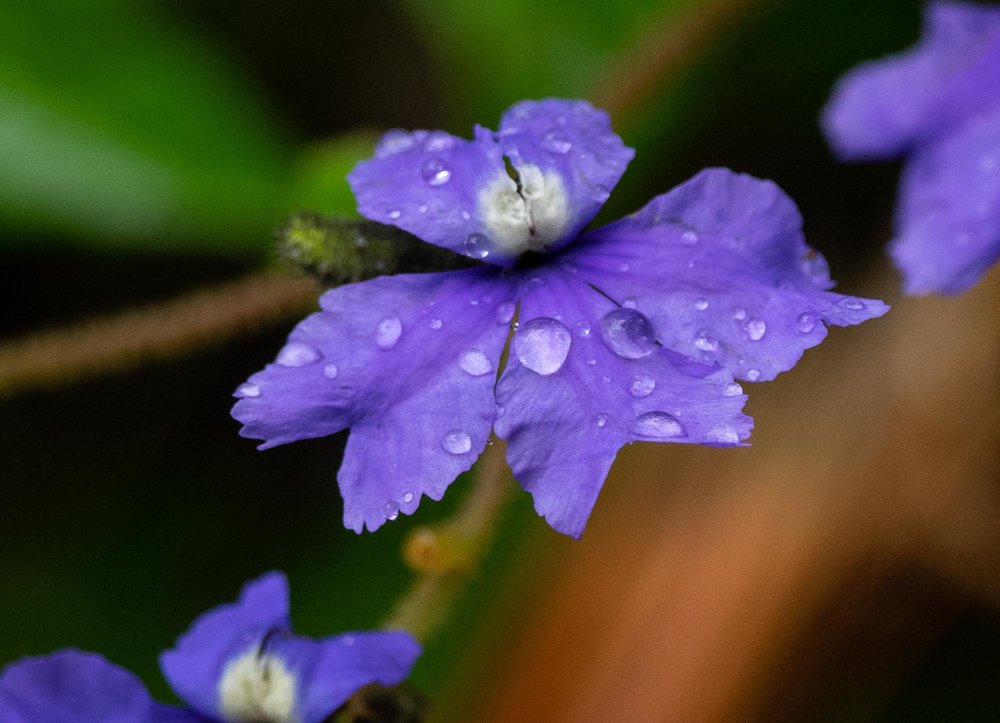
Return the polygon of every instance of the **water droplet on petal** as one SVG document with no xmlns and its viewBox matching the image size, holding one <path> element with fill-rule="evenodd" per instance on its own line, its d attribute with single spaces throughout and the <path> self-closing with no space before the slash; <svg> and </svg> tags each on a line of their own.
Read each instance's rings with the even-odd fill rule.
<svg viewBox="0 0 1000 723">
<path fill-rule="evenodd" d="M 428 206 L 425 204 L 421 204 L 418 209 L 419 213 L 424 214 L 428 211 Z"/>
<path fill-rule="evenodd" d="M 707 299 L 703 298 L 697 298 L 694 303 L 694 307 L 696 310 L 703 311 L 708 309 L 709 303 Z"/>
<path fill-rule="evenodd" d="M 745 323 L 744 330 L 751 341 L 758 341 L 763 338 L 766 332 L 766 324 L 763 320 L 753 319 Z"/>
<path fill-rule="evenodd" d="M 315 363 L 323 357 L 318 350 L 307 344 L 299 342 L 290 342 L 283 347 L 279 352 L 275 360 L 277 364 L 288 367 L 300 367 Z"/>
<path fill-rule="evenodd" d="M 723 395 L 728 397 L 742 395 L 743 393 L 743 388 L 739 383 L 735 382 L 730 382 L 724 387 L 723 391 Z"/>
<path fill-rule="evenodd" d="M 693 341 L 694 346 L 702 351 L 713 352 L 718 350 L 718 343 L 715 339 L 711 337 L 707 331 L 702 330 L 698 332 Z"/>
<path fill-rule="evenodd" d="M 602 382 L 606 384 L 610 383 L 611 381 L 611 377 L 607 375 L 603 375 L 605 376 L 602 376 Z"/>
<path fill-rule="evenodd" d="M 462 370 L 473 376 L 482 376 L 494 370 L 492 364 L 483 352 L 476 350 L 468 350 L 461 354 L 459 360 L 459 365 Z"/>
<path fill-rule="evenodd" d="M 455 139 L 447 133 L 440 131 L 435 131 L 430 133 L 423 143 L 423 150 L 430 152 L 436 152 L 452 148 L 455 144 Z"/>
<path fill-rule="evenodd" d="M 689 230 L 682 233 L 681 238 L 682 244 L 689 246 L 693 246 L 697 244 L 699 240 L 699 236 L 694 230 Z"/>
<path fill-rule="evenodd" d="M 451 454 L 457 455 L 467 453 L 471 450 L 472 442 L 470 436 L 462 430 L 452 430 L 445 434 L 441 442 L 443 449 Z"/>
<path fill-rule="evenodd" d="M 596 358 L 591 357 L 586 359 L 586 364 L 592 366 L 596 365 L 597 361 Z"/>
<path fill-rule="evenodd" d="M 761 374 L 760 370 L 755 368 L 751 368 L 747 370 L 746 376 L 748 380 L 752 381 L 756 381 L 760 378 Z"/>
<path fill-rule="evenodd" d="M 379 321 L 376 327 L 375 337 L 375 341 L 378 347 L 384 350 L 388 350 L 395 346 L 402 332 L 402 325 L 399 319 L 395 317 L 388 317 Z"/>
<path fill-rule="evenodd" d="M 437 330 L 443 327 L 443 320 L 434 318 L 429 320 L 428 325 L 431 329 Z"/>
<path fill-rule="evenodd" d="M 798 317 L 796 327 L 799 332 L 805 334 L 811 333 L 818 323 L 818 319 L 813 313 L 805 312 Z"/>
<path fill-rule="evenodd" d="M 402 500 L 404 503 L 408 503 L 412 501 L 414 498 L 414 494 L 410 492 L 405 492 L 402 496 Z"/>
<path fill-rule="evenodd" d="M 323 373 L 325 377 L 329 379 L 333 379 L 337 377 L 338 373 L 338 368 L 336 364 L 331 363 L 327 364 L 323 367 Z"/>
<path fill-rule="evenodd" d="M 591 327 L 583 322 L 578 322 L 578 335 L 585 338 L 590 336 L 591 331 Z"/>
<path fill-rule="evenodd" d="M 656 382 L 654 378 L 647 374 L 637 374 L 632 379 L 629 388 L 630 395 L 635 398 L 643 398 L 649 396 L 654 390 L 656 386 Z"/>
<path fill-rule="evenodd" d="M 627 298 L 623 300 L 622 305 L 625 308 L 630 309 L 634 309 L 637 307 L 637 303 L 636 299 L 632 298 Z"/>
<path fill-rule="evenodd" d="M 638 359 L 651 353 L 655 346 L 655 335 L 652 325 L 647 317 L 637 310 L 626 308 L 619 308 L 611 311 L 601 319 L 601 332 L 604 343 L 610 350 L 619 356 L 628 359 Z"/>
<path fill-rule="evenodd" d="M 512 343 L 512 348 L 516 356 L 525 367 L 541 375 L 549 375 L 558 371 L 566 360 L 572 341 L 572 335 L 563 323 L 550 317 L 537 317 L 523 324 L 515 334 Z"/>
<path fill-rule="evenodd" d="M 630 269 L 630 265 L 626 263 L 622 263 L 619 267 L 619 271 L 623 273 L 627 273 Z"/>
<path fill-rule="evenodd" d="M 425 182 L 432 186 L 439 186 L 448 182 L 451 177 L 451 171 L 445 163 L 440 158 L 432 158 L 424 162 L 421 171 L 421 175 Z"/>
<path fill-rule="evenodd" d="M 865 304 L 860 300 L 855 298 L 847 297 L 837 302 L 837 305 L 842 308 L 854 311 L 859 311 L 865 309 Z"/>
<path fill-rule="evenodd" d="M 400 511 L 397 503 L 391 501 L 384 504 L 382 510 L 387 520 L 392 521 L 398 517 Z"/>
<path fill-rule="evenodd" d="M 401 214 L 402 213 L 398 210 L 392 210 L 388 215 L 389 218 L 394 220 L 400 218 Z"/>
<path fill-rule="evenodd" d="M 603 428 L 607 423 L 609 418 L 607 414 L 601 413 L 596 416 L 595 420 L 597 425 L 597 426 Z"/>
<path fill-rule="evenodd" d="M 742 320 L 746 318 L 747 314 L 747 310 L 741 307 L 737 307 L 733 313 L 733 318 L 736 320 Z"/>
<path fill-rule="evenodd" d="M 566 134 L 559 129 L 553 128 L 546 132 L 541 139 L 541 144 L 544 149 L 552 153 L 563 155 L 569 152 L 572 148 L 572 144 Z"/>
<path fill-rule="evenodd" d="M 598 185 L 593 188 L 594 193 L 594 197 L 597 201 L 602 203 L 607 200 L 610 196 L 610 189 L 602 185 Z"/>
<path fill-rule="evenodd" d="M 683 436 L 687 433 L 684 427 L 672 416 L 662 411 L 653 411 L 641 415 L 635 418 L 630 425 L 630 430 L 637 435 L 652 438 L 671 438 Z"/>
<path fill-rule="evenodd" d="M 255 398 L 260 396 L 261 392 L 260 388 L 257 384 L 249 383 L 243 383 L 236 390 L 235 395 L 239 398 Z"/>
<path fill-rule="evenodd" d="M 739 443 L 739 436 L 737 430 L 729 425 L 722 424 L 714 426 L 706 432 L 706 439 L 709 443 L 724 444 L 730 445 Z"/>
<path fill-rule="evenodd" d="M 502 325 L 509 324 L 515 313 L 516 307 L 514 303 L 509 301 L 498 304 L 495 317 L 497 323 Z"/>
<path fill-rule="evenodd" d="M 467 256 L 478 259 L 485 259 L 490 253 L 490 245 L 489 240 L 485 235 L 478 233 L 471 233 L 465 240 L 463 244 L 464 251 Z"/>
</svg>

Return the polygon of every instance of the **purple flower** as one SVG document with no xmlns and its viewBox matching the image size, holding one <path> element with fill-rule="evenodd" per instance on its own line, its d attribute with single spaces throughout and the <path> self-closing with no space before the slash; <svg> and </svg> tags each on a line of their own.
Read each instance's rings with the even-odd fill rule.
<svg viewBox="0 0 1000 723">
<path fill-rule="evenodd" d="M 844 160 L 874 160 L 897 157 L 906 158 L 895 220 L 895 235 L 889 250 L 905 278 L 906 292 L 916 294 L 935 292 L 954 294 L 969 288 L 1000 256 L 1000 7 L 966 3 L 936 2 L 927 6 L 923 38 L 912 49 L 884 60 L 863 64 L 840 80 L 822 116 L 823 128 L 836 153 Z"/>
<path fill-rule="evenodd" d="M 0 676 L 0 720 L 6 723 L 159 723 L 197 721 L 288 723 L 320 723 L 341 706 L 356 689 L 373 682 L 394 686 L 408 675 L 421 649 L 407 632 L 359 632 L 318 640 L 294 636 L 289 628 L 287 580 L 282 573 L 270 573 L 247 585 L 236 603 L 222 606 L 202 615 L 172 650 L 162 653 L 161 668 L 177 694 L 189 707 L 178 708 L 155 703 L 139 678 L 96 654 L 69 649 L 46 656 L 24 659 L 8 666 Z"/>
<path fill-rule="evenodd" d="M 471 466 L 486 445 L 491 429 L 508 441 L 507 456 L 518 482 L 533 495 L 536 509 L 556 530 L 579 537 L 619 447 L 635 441 L 685 442 L 721 446 L 739 445 L 748 438 L 753 420 L 741 413 L 746 397 L 734 378 L 768 381 L 824 338 L 827 324 L 852 325 L 885 312 L 883 303 L 834 294 L 825 261 L 804 243 L 798 210 L 775 184 L 720 169 L 707 170 L 632 215 L 597 230 L 585 231 L 634 154 L 611 129 L 608 116 L 583 101 L 548 100 L 518 103 L 503 115 L 498 133 L 477 127 L 471 142 L 440 132 L 388 132 L 370 160 L 360 163 L 348 177 L 364 216 L 405 229 L 428 242 L 485 262 L 481 267 L 459 271 L 380 278 L 327 291 L 320 299 L 321 310 L 296 326 L 276 360 L 238 389 L 234 413 L 245 436 L 264 440 L 263 448 L 352 428 L 338 480 L 345 502 L 344 524 L 358 532 L 415 511 L 422 494 L 439 500 L 453 479 Z M 501 354 L 516 315 L 508 364 L 497 380 Z"/>
</svg>

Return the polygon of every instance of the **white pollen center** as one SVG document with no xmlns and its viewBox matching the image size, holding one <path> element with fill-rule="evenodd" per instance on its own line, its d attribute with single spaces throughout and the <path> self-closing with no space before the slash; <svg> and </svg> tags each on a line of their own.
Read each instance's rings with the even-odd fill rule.
<svg viewBox="0 0 1000 723">
<path fill-rule="evenodd" d="M 498 175 L 482 189 L 478 198 L 479 208 L 493 242 L 502 251 L 514 255 L 527 251 L 542 251 L 561 238 L 569 222 L 569 208 L 567 195 L 561 176 L 553 171 L 543 172 L 537 165 L 525 164 L 517 167 L 519 184 L 504 172 Z"/>
<path fill-rule="evenodd" d="M 299 719 L 296 713 L 296 679 L 281 659 L 268 653 L 259 654 L 256 647 L 229 663 L 225 669 L 218 686 L 221 713 L 225 720 L 237 723 L 298 723 Z"/>
</svg>

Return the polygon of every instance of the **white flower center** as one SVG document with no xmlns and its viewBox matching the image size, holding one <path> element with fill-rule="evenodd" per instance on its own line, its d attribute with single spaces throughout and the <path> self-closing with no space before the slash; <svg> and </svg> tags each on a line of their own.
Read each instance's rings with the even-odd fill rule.
<svg viewBox="0 0 1000 723">
<path fill-rule="evenodd" d="M 281 659 L 266 653 L 260 654 L 256 647 L 229 663 L 224 671 L 218 686 L 221 713 L 225 720 L 237 723 L 296 723 L 300 720 L 296 714 L 296 679 Z"/>
<path fill-rule="evenodd" d="M 570 215 L 567 194 L 560 175 L 552 170 L 545 172 L 533 164 L 525 164 L 517 167 L 518 182 L 505 173 L 499 174 L 483 188 L 478 197 L 479 208 L 492 240 L 499 250 L 514 255 L 527 251 L 543 251 L 551 244 L 559 240 L 567 227 Z"/>
</svg>

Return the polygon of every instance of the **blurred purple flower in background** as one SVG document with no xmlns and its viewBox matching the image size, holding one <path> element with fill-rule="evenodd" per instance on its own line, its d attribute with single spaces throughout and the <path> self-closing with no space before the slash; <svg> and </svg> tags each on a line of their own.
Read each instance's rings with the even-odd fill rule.
<svg viewBox="0 0 1000 723">
<path fill-rule="evenodd" d="M 891 254 L 904 275 L 906 292 L 916 294 L 935 292 L 954 294 L 969 288 L 1000 256 L 1000 6 L 938 2 L 927 6 L 923 39 L 911 50 L 880 61 L 863 64 L 840 80 L 822 117 L 823 128 L 837 155 L 846 160 L 874 160 L 899 157 L 906 158 L 897 207 Z"/>
<path fill-rule="evenodd" d="M 359 632 L 318 640 L 294 636 L 290 630 L 287 581 L 282 573 L 270 573 L 247 585 L 236 603 L 222 606 L 202 615 L 172 650 L 161 655 L 161 668 L 174 689 L 190 708 L 178 708 L 154 702 L 141 680 L 97 654 L 68 649 L 47 656 L 24 659 L 8 666 L 0 677 L 0 719 L 6 723 L 122 723 L 202 721 L 289 723 L 318 723 L 328 717 L 359 688 L 373 682 L 394 686 L 406 678 L 422 649 L 407 632 Z"/>
<path fill-rule="evenodd" d="M 593 231 L 585 231 L 634 154 L 611 129 L 608 116 L 583 101 L 549 100 L 520 102 L 504 113 L 498 133 L 477 127 L 471 142 L 442 132 L 387 132 L 370 160 L 360 163 L 349 178 L 363 216 L 404 229 L 429 242 L 486 263 L 470 270 L 380 278 L 327 291 L 320 300 L 322 310 L 299 323 L 275 361 L 239 388 L 233 414 L 244 425 L 241 435 L 264 440 L 263 448 L 352 428 L 338 480 L 345 502 L 344 524 L 358 532 L 415 511 L 422 493 L 439 500 L 456 475 L 469 469 L 488 441 L 491 427 L 508 442 L 507 457 L 520 484 L 533 495 L 536 509 L 556 530 L 579 537 L 619 447 L 636 440 L 736 446 L 748 438 L 753 421 L 741 412 L 746 398 L 735 378 L 762 382 L 793 366 L 805 350 L 824 339 L 827 324 L 852 325 L 886 312 L 883 303 L 834 294 L 824 259 L 805 244 L 796 206 L 775 184 L 722 169 L 708 169 L 628 217 Z M 498 381 L 496 372 L 516 314 L 509 360 Z"/>
</svg>

